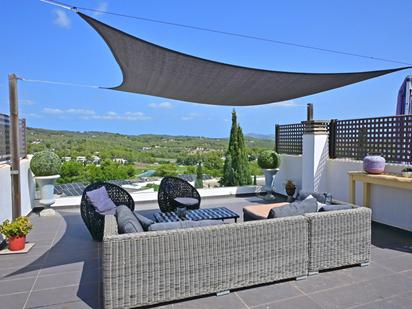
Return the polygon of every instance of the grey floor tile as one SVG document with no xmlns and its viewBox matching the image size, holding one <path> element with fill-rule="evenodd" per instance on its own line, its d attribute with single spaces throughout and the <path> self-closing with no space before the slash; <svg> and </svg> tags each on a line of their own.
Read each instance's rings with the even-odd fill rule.
<svg viewBox="0 0 412 309">
<path fill-rule="evenodd" d="M 321 291 L 325 289 L 340 287 L 348 284 L 353 283 L 353 279 L 344 274 L 344 270 L 333 270 L 335 271 L 322 272 L 316 275 L 310 276 L 305 280 L 295 281 L 291 281 L 291 284 L 295 286 L 306 294 Z"/>
<path fill-rule="evenodd" d="M 411 292 L 406 294 L 400 295 L 385 299 L 381 300 L 378 300 L 367 304 L 356 307 L 358 309 L 410 309 L 412 306 L 412 296 Z"/>
<path fill-rule="evenodd" d="M 33 267 L 35 266 L 31 267 L 26 267 L 28 268 L 20 267 L 16 267 L 6 268 L 0 269 L 0 280 L 7 280 L 24 278 L 35 277 L 39 272 L 40 271 L 39 267 Z"/>
<path fill-rule="evenodd" d="M 65 272 L 65 273 L 69 272 L 82 271 L 87 268 L 98 269 L 99 265 L 98 260 L 94 260 L 93 262 L 88 261 L 90 262 L 85 263 L 84 261 L 75 262 L 71 263 L 61 264 L 60 265 L 61 261 L 50 261 L 50 263 L 46 263 L 42 269 L 40 271 L 39 275 L 41 276 L 45 275 L 61 273 Z"/>
<path fill-rule="evenodd" d="M 220 296 L 211 296 L 193 299 L 194 300 L 188 300 L 173 304 L 173 308 L 180 309 L 208 309 L 212 308 L 217 309 L 236 309 L 247 308 L 235 294 L 236 293 L 229 293 L 231 294 Z"/>
<path fill-rule="evenodd" d="M 368 266 L 363 267 L 357 266 L 349 267 L 338 271 L 351 279 L 353 283 L 364 281 L 394 274 L 394 272 L 382 266 L 375 262 L 371 262 Z"/>
<path fill-rule="evenodd" d="M 1 280 L 0 283 L 0 295 L 11 294 L 13 293 L 26 292 L 30 291 L 34 283 L 35 279 L 35 277 L 30 277 L 32 278 L 28 278 L 9 280 Z"/>
<path fill-rule="evenodd" d="M 0 296 L 0 308 L 9 309 L 22 309 L 24 305 L 28 295 L 28 292 L 23 292 L 25 293 L 12 294 Z"/>
<path fill-rule="evenodd" d="M 411 283 L 412 279 L 397 274 L 374 279 L 347 286 L 327 290 L 316 293 L 310 294 L 310 297 L 324 308 L 344 308 L 353 306 L 357 306 L 389 297 L 392 297 L 398 294 L 405 293 L 411 289 Z"/>
<path fill-rule="evenodd" d="M 98 307 L 93 307 L 90 305 L 86 303 L 81 301 L 76 301 L 78 302 L 71 302 L 54 305 L 48 306 L 42 306 L 41 309 L 101 309 L 99 308 L 103 309 L 103 307 L 98 305 L 96 306 Z"/>
<path fill-rule="evenodd" d="M 302 295 L 302 293 L 294 286 L 288 282 L 282 282 L 273 284 L 261 286 L 253 288 L 249 288 L 236 292 L 241 299 L 249 306 L 255 306 L 263 304 L 269 303 L 283 299 L 294 297 Z"/>
<path fill-rule="evenodd" d="M 388 258 L 385 260 L 379 261 L 377 262 L 385 267 L 390 269 L 396 272 L 406 271 L 407 270 L 412 270 L 412 254 L 407 254 L 399 256 L 396 257 Z"/>
<path fill-rule="evenodd" d="M 256 309 L 294 309 L 298 308 L 311 309 L 322 309 L 322 307 L 311 300 L 309 297 L 305 296 L 300 296 L 296 297 L 280 301 L 256 307 L 253 308 Z"/>
<path fill-rule="evenodd" d="M 72 286 L 50 289 L 45 290 L 33 291 L 30 295 L 27 304 L 27 308 L 39 307 L 43 306 L 60 305 L 62 306 L 67 303 L 82 302 L 93 308 L 98 307 L 100 302 L 98 298 L 100 286 L 97 282 L 92 283 L 87 283 L 83 285 L 77 286 Z"/>
<path fill-rule="evenodd" d="M 92 272 L 90 271 L 77 271 L 65 273 L 60 273 L 44 276 L 39 276 L 34 286 L 34 290 L 37 290 L 53 288 L 62 287 L 70 285 L 77 285 L 84 284 L 90 282 L 96 282 L 100 279 L 99 272 L 96 270 Z"/>
</svg>

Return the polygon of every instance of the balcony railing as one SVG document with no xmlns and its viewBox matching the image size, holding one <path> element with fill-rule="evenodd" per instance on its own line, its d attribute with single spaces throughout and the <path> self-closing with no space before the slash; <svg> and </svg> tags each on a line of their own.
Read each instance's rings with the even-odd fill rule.
<svg viewBox="0 0 412 309">
<path fill-rule="evenodd" d="M 9 116 L 4 114 L 0 114 L 0 162 L 7 162 L 11 157 L 11 152 L 10 131 L 10 120 Z M 26 157 L 27 153 L 26 130 L 26 119 L 19 119 L 19 125 L 20 139 L 19 137 L 20 146 L 19 144 L 20 156 L 21 158 Z"/>
</svg>

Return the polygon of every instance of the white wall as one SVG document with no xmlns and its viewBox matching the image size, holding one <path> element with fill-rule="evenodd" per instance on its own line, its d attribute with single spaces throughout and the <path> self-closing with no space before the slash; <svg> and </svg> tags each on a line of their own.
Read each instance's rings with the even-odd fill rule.
<svg viewBox="0 0 412 309">
<path fill-rule="evenodd" d="M 412 231 L 412 190 L 399 189 L 375 185 L 371 185 L 371 192 L 370 203 L 372 210 L 372 217 L 374 221 L 405 229 Z M 330 192 L 334 198 L 348 202 L 348 188 L 349 186 L 347 172 L 352 171 L 359 171 L 363 169 L 363 165 L 362 161 L 358 161 L 345 159 L 329 159 L 327 166 L 327 181 L 320 189 L 320 191 Z M 362 205 L 363 193 L 362 184 L 357 181 L 356 188 L 356 204 Z M 395 164 L 387 164 L 385 168 L 385 172 L 398 173 L 402 170 L 403 166 Z"/>
<path fill-rule="evenodd" d="M 285 192 L 284 185 L 287 180 L 291 180 L 295 182 L 298 188 L 302 187 L 302 155 L 289 155 L 281 154 L 281 164 L 278 172 L 275 177 L 274 185 L 275 191 L 279 193 L 286 194 Z"/>
<path fill-rule="evenodd" d="M 34 203 L 34 198 L 35 184 L 34 179 L 31 172 L 29 168 L 30 163 L 30 159 L 22 159 L 20 163 L 21 164 L 20 168 L 21 194 L 21 204 L 22 208 L 21 211 L 22 215 L 27 215 L 31 210 Z M 10 165 L 6 164 L 1 164 L 0 167 L 0 222 L 2 222 L 6 219 L 11 219 L 12 217 L 11 187 Z"/>
</svg>

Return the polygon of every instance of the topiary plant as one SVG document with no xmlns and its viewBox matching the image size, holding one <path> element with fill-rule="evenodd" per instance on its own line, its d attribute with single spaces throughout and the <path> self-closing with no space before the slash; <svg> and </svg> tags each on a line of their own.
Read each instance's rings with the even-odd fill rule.
<svg viewBox="0 0 412 309">
<path fill-rule="evenodd" d="M 279 154 L 272 150 L 264 150 L 259 154 L 258 159 L 258 165 L 263 169 L 275 169 L 279 168 L 281 160 Z"/>
<path fill-rule="evenodd" d="M 32 159 L 30 163 L 30 167 L 32 171 L 35 176 L 47 176 L 58 175 L 60 170 L 61 164 L 61 160 L 58 155 L 51 151 L 43 151 L 35 154 Z"/>
<path fill-rule="evenodd" d="M 0 223 L 0 233 L 4 235 L 7 239 L 9 239 L 13 237 L 22 237 L 27 235 L 32 228 L 32 225 L 27 217 L 22 216 L 17 218 L 14 221 L 10 222 L 9 220 L 5 220 L 1 225 Z"/>
</svg>

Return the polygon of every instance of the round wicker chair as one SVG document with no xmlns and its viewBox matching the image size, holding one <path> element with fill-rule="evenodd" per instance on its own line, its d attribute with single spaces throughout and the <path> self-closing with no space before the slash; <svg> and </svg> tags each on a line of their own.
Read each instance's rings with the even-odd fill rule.
<svg viewBox="0 0 412 309">
<path fill-rule="evenodd" d="M 158 201 L 159 207 L 162 212 L 168 212 L 175 211 L 177 207 L 177 203 L 173 200 L 178 197 L 188 197 L 197 199 L 198 203 L 194 205 L 190 206 L 190 209 L 198 209 L 200 206 L 201 198 L 199 192 L 191 184 L 184 180 L 180 178 L 176 177 L 164 177 L 161 182 L 158 193 Z"/>
<path fill-rule="evenodd" d="M 95 183 L 88 186 L 85 189 L 82 196 L 80 209 L 81 211 L 81 216 L 92 237 L 96 241 L 102 241 L 104 229 L 104 215 L 99 214 L 91 203 L 89 199 L 86 194 L 86 192 L 94 190 L 104 186 L 107 191 L 109 196 L 116 206 L 125 205 L 134 211 L 135 203 L 133 199 L 127 191 L 120 187 L 116 185 L 110 183 L 102 182 L 98 182 L 100 183 Z"/>
</svg>

